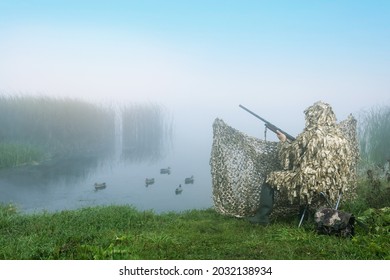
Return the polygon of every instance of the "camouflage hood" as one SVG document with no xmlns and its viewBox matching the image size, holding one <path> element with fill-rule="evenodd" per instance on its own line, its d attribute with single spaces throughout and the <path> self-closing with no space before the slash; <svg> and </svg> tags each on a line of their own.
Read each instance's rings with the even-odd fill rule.
<svg viewBox="0 0 390 280">
<path fill-rule="evenodd" d="M 304 111 L 305 115 L 306 125 L 306 129 L 309 129 L 314 127 L 323 126 L 334 126 L 336 123 L 336 117 L 330 105 L 321 101 L 318 101 Z"/>
</svg>

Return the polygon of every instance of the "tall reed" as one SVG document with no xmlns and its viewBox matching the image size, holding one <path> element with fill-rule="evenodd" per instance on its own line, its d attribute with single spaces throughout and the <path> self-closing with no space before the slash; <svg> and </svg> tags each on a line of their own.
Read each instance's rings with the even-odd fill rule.
<svg viewBox="0 0 390 280">
<path fill-rule="evenodd" d="M 151 103 L 149 104 L 136 104 L 126 105 L 122 110 L 122 146 L 123 144 L 122 154 L 123 158 L 134 161 L 148 159 L 155 159 L 163 156 L 169 146 L 172 129 L 171 123 L 169 121 L 167 112 L 161 105 Z"/>
<path fill-rule="evenodd" d="M 44 96 L 3 96 L 0 96 L 0 143 L 15 142 L 36 146 L 53 155 L 65 156 L 66 155 L 87 155 L 100 153 L 107 150 L 112 149 L 114 141 L 114 114 L 112 110 L 95 105 L 84 101 L 68 98 L 55 98 Z"/>
<path fill-rule="evenodd" d="M 361 156 L 364 161 L 370 164 L 374 164 L 379 166 L 383 166 L 387 160 L 390 160 L 390 149 L 389 145 L 390 133 L 390 105 L 384 105 L 382 106 L 373 108 L 369 111 L 365 111 L 360 114 L 359 121 L 358 134 L 360 145 Z"/>
</svg>

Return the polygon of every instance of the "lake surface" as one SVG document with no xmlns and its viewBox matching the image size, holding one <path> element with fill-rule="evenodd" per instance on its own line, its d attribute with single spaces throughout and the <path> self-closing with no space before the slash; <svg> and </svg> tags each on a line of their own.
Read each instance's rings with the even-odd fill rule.
<svg viewBox="0 0 390 280">
<path fill-rule="evenodd" d="M 30 213 L 46 211 L 51 212 L 100 205 L 131 205 L 140 210 L 152 210 L 158 213 L 173 211 L 178 212 L 193 209 L 205 209 L 213 206 L 212 198 L 211 179 L 209 160 L 211 149 L 212 132 L 210 124 L 200 138 L 182 128 L 177 130 L 171 146 L 161 157 L 129 160 L 121 160 L 119 156 L 108 160 L 101 160 L 92 158 L 59 160 L 55 162 L 48 162 L 35 166 L 24 166 L 16 168 L 0 170 L 0 203 L 14 203 L 22 213 Z M 106 182 L 106 189 L 96 191 L 93 183 L 101 183 Z M 145 185 L 145 178 L 155 178 L 155 183 L 149 186 Z M 194 176 L 194 184 L 185 184 L 185 178 Z M 160 174 L 160 169 L 169 167 L 171 174 Z M 181 184 L 183 191 L 176 195 L 175 190 Z"/>
</svg>

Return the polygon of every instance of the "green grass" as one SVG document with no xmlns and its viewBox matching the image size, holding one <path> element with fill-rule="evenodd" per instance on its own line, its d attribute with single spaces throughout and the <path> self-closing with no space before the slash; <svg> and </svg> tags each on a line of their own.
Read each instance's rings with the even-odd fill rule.
<svg viewBox="0 0 390 280">
<path fill-rule="evenodd" d="M 29 215 L 19 214 L 12 205 L 0 207 L 0 259 L 101 259 L 174 260 L 178 259 L 193 260 L 235 259 L 240 260 L 260 259 L 311 260 L 347 259 L 352 260 L 390 259 L 389 230 L 380 232 L 357 226 L 355 238 L 349 239 L 315 234 L 313 223 L 306 223 L 301 228 L 297 227 L 298 220 L 274 223 L 267 227 L 254 226 L 243 219 L 233 218 L 220 215 L 212 209 L 186 211 L 188 212 L 156 214 L 152 212 L 142 212 L 128 206 L 113 206 L 86 208 L 78 210 Z"/>
<path fill-rule="evenodd" d="M 357 186 L 357 196 L 353 201 L 345 203 L 342 207 L 347 211 L 353 213 L 358 216 L 363 214 L 367 209 L 374 208 L 382 208 L 390 206 L 390 182 L 378 179 L 379 185 L 377 186 L 373 186 L 371 181 L 367 179 L 359 178 Z"/>
</svg>

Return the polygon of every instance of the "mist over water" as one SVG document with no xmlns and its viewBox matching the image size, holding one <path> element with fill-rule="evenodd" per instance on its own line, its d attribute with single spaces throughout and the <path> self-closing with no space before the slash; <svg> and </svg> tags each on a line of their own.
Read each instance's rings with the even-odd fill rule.
<svg viewBox="0 0 390 280">
<path fill-rule="evenodd" d="M 152 103 L 135 103 L 116 111 L 113 124 L 115 129 L 106 132 L 108 139 L 111 132 L 114 136 L 115 149 L 110 149 L 110 154 L 88 152 L 84 154 L 82 150 L 77 150 L 77 154 L 57 156 L 32 165 L 25 165 L 12 168 L 0 168 L 0 202 L 5 203 L 13 203 L 23 212 L 57 211 L 99 205 L 131 205 L 140 210 L 152 210 L 156 212 L 179 211 L 208 208 L 212 206 L 209 159 L 211 147 L 211 126 L 201 133 L 198 126 L 184 118 L 176 116 L 168 108 Z M 106 189 L 95 190 L 94 183 L 106 183 Z M 170 167 L 170 174 L 161 174 L 160 169 Z M 185 184 L 185 179 L 194 176 L 193 184 Z M 154 178 L 154 184 L 146 185 L 144 180 Z M 174 191 L 181 185 L 183 190 L 179 195 Z M 81 143 L 83 136 L 78 137 Z M 46 139 L 41 134 L 39 138 Z"/>
</svg>

